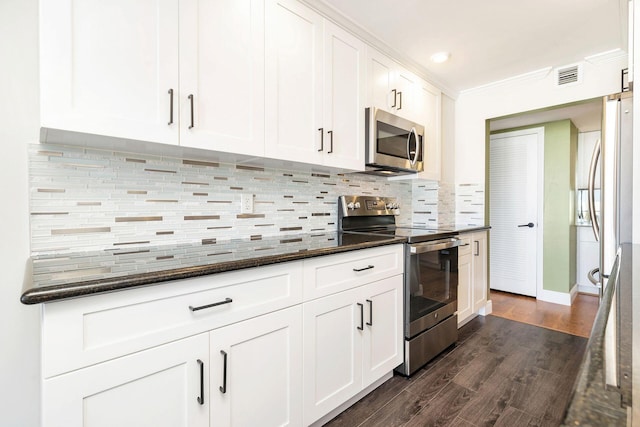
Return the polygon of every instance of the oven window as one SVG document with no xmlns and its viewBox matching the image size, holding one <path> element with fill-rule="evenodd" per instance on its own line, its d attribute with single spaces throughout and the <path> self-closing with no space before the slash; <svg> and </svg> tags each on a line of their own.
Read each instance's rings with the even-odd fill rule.
<svg viewBox="0 0 640 427">
<path fill-rule="evenodd" d="M 410 264 L 409 299 L 409 320 L 412 322 L 450 303 L 457 302 L 458 272 L 458 249 L 452 248 L 412 255 Z"/>
<path fill-rule="evenodd" d="M 407 153 L 407 138 L 410 138 L 409 143 L 410 158 L 414 157 L 418 142 L 416 141 L 415 134 L 407 130 L 399 128 L 383 122 L 377 121 L 377 133 L 378 137 L 377 144 L 377 153 L 400 158 L 404 160 L 410 159 Z M 422 151 L 419 151 L 417 161 L 422 161 Z M 422 143 L 422 136 L 419 136 L 419 142 Z"/>
</svg>

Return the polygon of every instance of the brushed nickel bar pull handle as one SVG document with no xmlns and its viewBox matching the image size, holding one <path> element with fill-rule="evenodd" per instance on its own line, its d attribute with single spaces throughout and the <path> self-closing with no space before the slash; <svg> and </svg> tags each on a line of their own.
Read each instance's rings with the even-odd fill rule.
<svg viewBox="0 0 640 427">
<path fill-rule="evenodd" d="M 174 115 L 174 90 L 169 88 L 168 93 L 170 96 L 170 116 L 169 120 L 168 125 L 172 125 L 174 121 L 173 117 Z"/>
<path fill-rule="evenodd" d="M 601 141 L 599 138 L 595 145 L 591 160 L 590 162 L 588 178 L 588 209 L 591 221 L 592 230 L 596 241 L 599 241 L 600 227 L 596 214 L 595 203 L 595 190 L 596 170 L 601 154 Z"/>
<path fill-rule="evenodd" d="M 197 400 L 200 405 L 204 405 L 204 362 L 201 361 L 203 360 L 198 359 L 197 362 L 199 364 L 200 372 L 200 394 L 197 398 Z"/>
<path fill-rule="evenodd" d="M 333 153 L 333 131 L 331 130 L 332 131 L 328 131 L 328 133 L 330 136 L 330 150 L 327 152 L 330 153 L 328 154 Z"/>
<path fill-rule="evenodd" d="M 397 93 L 396 89 L 392 89 L 393 97 L 393 106 L 392 104 L 391 108 L 395 108 L 397 104 Z"/>
<path fill-rule="evenodd" d="M 187 97 L 190 101 L 190 125 L 188 128 L 190 129 L 194 128 L 194 96 L 195 95 L 191 94 Z"/>
<path fill-rule="evenodd" d="M 366 324 L 369 326 L 371 326 L 373 325 L 372 321 L 373 315 L 373 305 L 372 300 L 367 299 L 366 301 L 369 305 L 369 320 Z"/>
<path fill-rule="evenodd" d="M 479 241 L 475 240 L 477 241 L 474 241 L 475 247 L 475 251 L 474 255 L 477 256 L 479 256 Z"/>
<path fill-rule="evenodd" d="M 360 307 L 360 325 L 357 329 L 362 331 L 364 328 L 364 308 L 363 304 L 359 303 L 356 304 Z"/>
<path fill-rule="evenodd" d="M 399 105 L 397 109 L 400 110 L 402 109 L 402 92 L 400 91 L 398 91 L 399 99 Z"/>
<path fill-rule="evenodd" d="M 219 387 L 220 392 L 224 394 L 226 393 L 227 387 L 227 354 L 225 351 L 221 350 L 220 352 L 223 356 L 223 382 L 222 386 Z"/>
<path fill-rule="evenodd" d="M 367 267 L 361 268 L 360 269 L 354 268 L 353 269 L 354 272 L 359 272 L 371 269 L 375 268 L 374 267 L 374 265 L 368 265 Z"/>
<path fill-rule="evenodd" d="M 323 150 L 323 144 L 324 132 L 324 128 L 320 127 L 322 128 L 318 128 L 318 130 L 321 134 L 321 142 L 320 149 L 316 150 L 319 152 L 322 152 Z"/>
<path fill-rule="evenodd" d="M 230 298 L 225 298 L 225 300 L 210 304 L 201 306 L 194 307 L 189 305 L 189 309 L 193 312 L 201 310 L 226 304 L 232 303 L 234 301 Z"/>
</svg>

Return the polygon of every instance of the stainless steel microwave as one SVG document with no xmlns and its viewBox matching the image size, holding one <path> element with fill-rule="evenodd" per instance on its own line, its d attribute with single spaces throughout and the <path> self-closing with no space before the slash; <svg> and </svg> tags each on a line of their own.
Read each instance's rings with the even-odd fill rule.
<svg viewBox="0 0 640 427">
<path fill-rule="evenodd" d="M 425 139 L 423 126 L 377 108 L 366 108 L 365 117 L 366 130 L 365 128 L 366 147 L 365 160 L 367 173 L 382 175 L 397 175 L 421 172 L 424 168 L 423 156 Z"/>
</svg>

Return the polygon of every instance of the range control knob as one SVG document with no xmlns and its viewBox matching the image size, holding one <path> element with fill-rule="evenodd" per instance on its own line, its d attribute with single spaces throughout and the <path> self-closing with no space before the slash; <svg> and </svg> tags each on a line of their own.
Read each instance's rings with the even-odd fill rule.
<svg viewBox="0 0 640 427">
<path fill-rule="evenodd" d="M 393 208 L 393 204 L 391 203 L 387 203 L 386 205 L 386 209 L 390 209 L 389 210 Z"/>
<path fill-rule="evenodd" d="M 359 202 L 356 202 L 355 205 L 355 209 L 360 209 L 361 205 Z"/>
<path fill-rule="evenodd" d="M 353 202 L 349 202 L 347 205 L 347 209 L 350 210 L 354 210 L 354 204 Z"/>
</svg>

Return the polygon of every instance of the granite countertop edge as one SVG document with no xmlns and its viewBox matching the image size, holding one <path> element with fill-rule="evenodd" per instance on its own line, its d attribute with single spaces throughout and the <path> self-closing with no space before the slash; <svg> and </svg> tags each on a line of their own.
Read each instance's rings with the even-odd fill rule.
<svg viewBox="0 0 640 427">
<path fill-rule="evenodd" d="M 473 226 L 466 228 L 458 227 L 453 230 L 454 232 L 462 234 L 467 233 L 481 231 L 487 231 L 491 229 L 491 227 L 489 226 Z"/>
<path fill-rule="evenodd" d="M 315 257 L 348 252 L 356 250 L 388 245 L 406 243 L 406 238 L 391 237 L 386 240 L 363 242 L 343 246 L 300 251 L 231 261 L 215 262 L 205 265 L 176 268 L 153 272 L 133 274 L 116 277 L 47 286 L 35 287 L 33 283 L 33 276 L 32 259 L 27 260 L 22 293 L 20 300 L 24 305 L 30 305 L 88 296 L 104 293 L 123 290 L 173 281 L 263 266 Z"/>
</svg>

